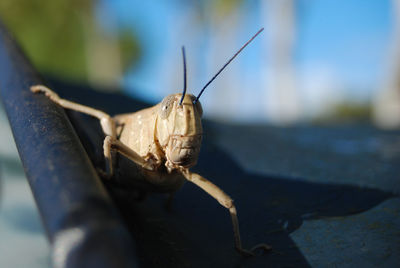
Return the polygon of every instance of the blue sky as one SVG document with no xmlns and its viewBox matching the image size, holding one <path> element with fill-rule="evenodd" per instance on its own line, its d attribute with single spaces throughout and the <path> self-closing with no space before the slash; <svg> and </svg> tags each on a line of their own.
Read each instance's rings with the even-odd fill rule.
<svg viewBox="0 0 400 268">
<path fill-rule="evenodd" d="M 236 84 L 247 92 L 255 91 L 241 98 L 245 106 L 240 112 L 252 117 L 269 118 L 261 108 L 265 103 L 257 103 L 257 99 L 252 99 L 251 95 L 259 96 L 271 90 L 265 81 L 270 53 L 267 43 L 269 26 L 265 24 L 262 1 L 253 0 L 245 2 L 234 18 L 226 18 L 233 22 L 232 27 L 236 34 L 231 36 L 231 42 L 223 46 L 221 58 L 215 56 L 210 58 L 217 43 L 226 40 L 220 38 L 221 28 L 209 12 L 202 15 L 205 22 L 202 27 L 194 24 L 195 9 L 184 1 L 167 1 L 157 0 L 151 1 L 103 0 L 99 10 L 114 12 L 120 26 L 129 27 L 141 38 L 144 53 L 141 63 L 127 73 L 125 79 L 125 85 L 132 94 L 156 103 L 164 96 L 181 88 L 182 73 L 180 49 L 182 43 L 186 45 L 188 60 L 189 85 L 196 93 L 232 53 L 256 31 L 262 26 L 266 28 L 265 33 L 239 56 L 232 65 L 217 79 L 237 79 Z M 296 3 L 296 42 L 293 63 L 295 67 L 296 83 L 302 106 L 311 107 L 307 113 L 317 113 L 330 99 L 337 98 L 348 101 L 368 101 L 373 93 L 379 89 L 387 69 L 387 60 L 389 56 L 393 18 L 391 0 L 299 0 Z M 227 85 L 217 81 L 215 86 L 211 86 L 203 100 L 212 103 L 209 99 L 216 98 L 218 84 Z M 232 96 L 239 94 L 232 88 Z M 219 111 L 211 107 L 207 110 Z M 329 99 L 329 94 L 336 95 Z M 224 29 L 230 30 L 225 24 Z M 140 88 L 141 92 L 134 89 Z"/>
<path fill-rule="evenodd" d="M 389 48 L 389 42 L 391 27 L 391 2 L 386 0 L 347 0 L 345 1 L 326 0 L 322 1 L 302 1 L 305 2 L 310 2 L 310 6 L 304 7 L 304 16 L 299 20 L 298 47 L 298 61 L 300 64 L 304 62 L 314 61 L 325 62 L 332 66 L 346 83 L 355 90 L 375 90 L 369 86 L 375 87 L 381 77 L 387 55 L 385 53 Z"/>
</svg>

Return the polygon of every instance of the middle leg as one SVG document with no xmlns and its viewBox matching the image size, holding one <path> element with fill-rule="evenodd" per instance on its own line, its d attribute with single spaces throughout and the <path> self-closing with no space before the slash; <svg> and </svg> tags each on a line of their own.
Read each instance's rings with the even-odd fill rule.
<svg viewBox="0 0 400 268">
<path fill-rule="evenodd" d="M 106 164 L 106 171 L 109 176 L 111 176 L 114 174 L 112 158 L 112 151 L 118 152 L 120 153 L 138 165 L 148 170 L 155 170 L 155 163 L 150 160 L 148 161 L 143 158 L 133 150 L 114 137 L 110 136 L 105 137 L 103 147 Z"/>
</svg>

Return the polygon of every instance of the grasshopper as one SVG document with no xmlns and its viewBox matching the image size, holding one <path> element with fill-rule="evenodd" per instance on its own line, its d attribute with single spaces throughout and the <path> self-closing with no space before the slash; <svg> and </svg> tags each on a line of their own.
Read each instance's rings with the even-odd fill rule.
<svg viewBox="0 0 400 268">
<path fill-rule="evenodd" d="M 202 126 L 201 122 L 202 108 L 199 99 L 205 89 L 222 71 L 263 29 L 262 28 L 244 45 L 229 60 L 203 88 L 197 97 L 191 94 L 186 94 L 186 60 L 184 46 L 182 50 L 184 70 L 184 86 L 183 93 L 170 95 L 164 98 L 162 102 L 152 107 L 128 114 L 117 115 L 113 117 L 102 111 L 60 98 L 57 94 L 50 89 L 42 85 L 31 86 L 30 90 L 35 93 L 42 92 L 51 100 L 64 108 L 84 113 L 99 119 L 105 137 L 103 145 L 107 177 L 112 178 L 115 164 L 115 154 L 120 153 L 140 167 L 139 173 L 134 176 L 139 180 L 145 181 L 151 189 L 172 193 L 179 189 L 185 181 L 190 181 L 202 189 L 214 198 L 223 206 L 229 210 L 233 226 L 235 249 L 244 256 L 255 256 L 255 250 L 260 248 L 267 251 L 272 248 L 265 244 L 259 244 L 249 250 L 243 248 L 240 237 L 239 226 L 236 208 L 231 198 L 217 186 L 200 175 L 192 172 L 188 169 L 195 165 L 197 161 L 202 139 Z"/>
</svg>

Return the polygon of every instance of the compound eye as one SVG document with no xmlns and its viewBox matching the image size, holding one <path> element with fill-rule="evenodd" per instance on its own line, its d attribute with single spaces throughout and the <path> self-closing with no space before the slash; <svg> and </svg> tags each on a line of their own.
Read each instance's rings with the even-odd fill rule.
<svg viewBox="0 0 400 268">
<path fill-rule="evenodd" d="M 174 95 L 170 95 L 166 97 L 162 100 L 162 101 L 160 106 L 159 115 L 162 119 L 166 119 L 169 115 L 171 111 L 173 104 L 175 100 L 175 99 Z"/>
</svg>

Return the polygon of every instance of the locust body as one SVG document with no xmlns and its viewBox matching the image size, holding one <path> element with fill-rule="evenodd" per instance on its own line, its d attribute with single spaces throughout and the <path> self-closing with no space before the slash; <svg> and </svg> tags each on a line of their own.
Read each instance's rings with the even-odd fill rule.
<svg viewBox="0 0 400 268">
<path fill-rule="evenodd" d="M 197 161 L 202 139 L 202 127 L 201 122 L 202 110 L 200 102 L 194 105 L 192 103 L 195 97 L 192 95 L 185 95 L 181 106 L 178 101 L 182 98 L 182 94 L 176 94 L 168 96 L 160 103 L 152 107 L 130 114 L 117 115 L 113 118 L 117 126 L 117 132 L 120 141 L 136 152 L 149 163 L 151 163 L 151 167 L 139 169 L 137 174 L 133 175 L 136 177 L 136 186 L 140 188 L 144 191 L 161 192 L 174 192 L 180 188 L 186 180 L 179 170 L 182 168 L 189 168 L 195 165 Z"/>
<path fill-rule="evenodd" d="M 197 162 L 203 133 L 201 124 L 202 110 L 199 98 L 203 91 L 239 52 L 260 33 L 262 29 L 243 46 L 206 85 L 197 97 L 186 93 L 186 67 L 184 49 L 182 49 L 184 62 L 184 90 L 182 94 L 175 94 L 165 97 L 162 102 L 152 107 L 128 114 L 117 115 L 113 117 L 99 110 L 63 99 L 47 87 L 40 85 L 32 86 L 31 91 L 35 93 L 41 92 L 56 103 L 65 108 L 88 114 L 99 119 L 105 137 L 103 147 L 107 177 L 112 178 L 115 171 L 115 154 L 120 153 L 136 164 L 137 172 L 133 177 L 137 185 L 143 185 L 148 190 L 173 193 L 179 189 L 185 181 L 189 181 L 201 188 L 213 197 L 223 206 L 228 209 L 232 220 L 235 242 L 235 247 L 240 254 L 247 256 L 254 255 L 254 250 L 261 248 L 265 250 L 271 250 L 267 244 L 258 244 L 250 250 L 243 249 L 241 242 L 236 209 L 231 198 L 218 187 L 200 175 L 189 171 Z"/>
</svg>

